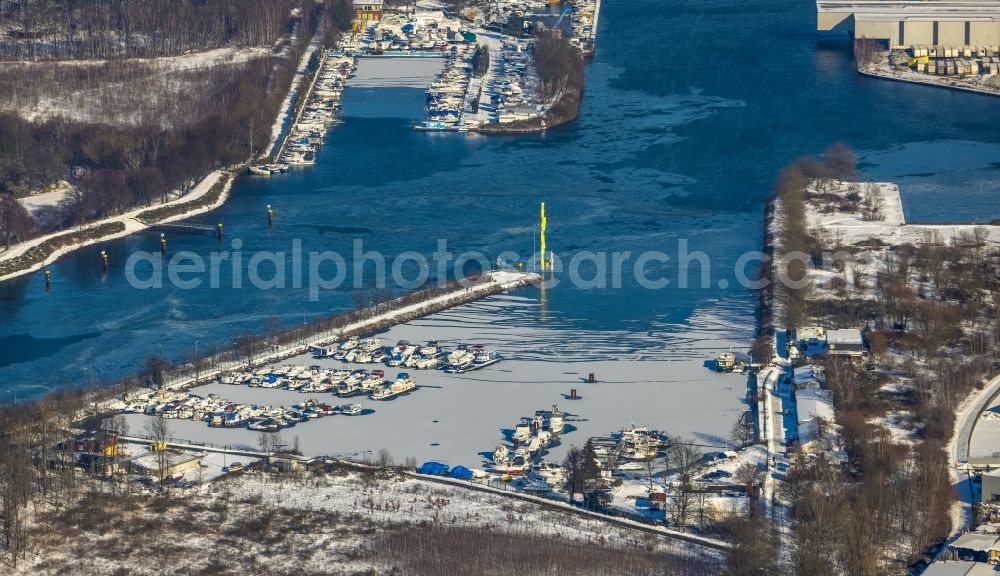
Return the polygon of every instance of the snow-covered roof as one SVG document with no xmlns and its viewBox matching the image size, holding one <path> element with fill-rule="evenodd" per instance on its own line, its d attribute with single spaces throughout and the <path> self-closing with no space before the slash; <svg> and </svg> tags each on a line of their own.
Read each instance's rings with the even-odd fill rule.
<svg viewBox="0 0 1000 576">
<path fill-rule="evenodd" d="M 794 369 L 793 378 L 794 381 L 797 385 L 814 380 L 821 383 L 825 380 L 822 374 L 822 369 L 813 365 L 805 365 Z"/>
<path fill-rule="evenodd" d="M 856 329 L 837 329 L 827 331 L 827 340 L 829 344 L 854 345 L 861 345 L 863 340 L 860 330 Z"/>
<path fill-rule="evenodd" d="M 974 532 L 968 532 L 958 537 L 951 545 L 952 548 L 961 549 L 983 551 L 987 551 L 994 547 L 998 539 L 997 534 L 985 534 Z"/>
<path fill-rule="evenodd" d="M 975 576 L 979 574 L 983 574 L 992 573 L 992 566 L 988 564 L 969 561 L 941 560 L 931 563 L 923 573 L 923 576 Z M 982 572 L 974 569 L 978 566 L 982 566 L 989 572 Z"/>
<path fill-rule="evenodd" d="M 834 409 L 829 391 L 818 389 L 804 389 L 796 392 L 796 397 L 798 421 L 800 424 L 814 419 L 818 417 L 832 422 L 834 418 Z"/>
<path fill-rule="evenodd" d="M 164 455 L 164 463 L 166 467 L 171 468 L 196 460 L 200 459 L 200 455 L 174 451 L 166 451 Z M 158 453 L 154 452 L 150 452 L 132 458 L 131 462 L 140 466 L 146 469 L 157 470 L 159 467 L 160 457 Z"/>
<path fill-rule="evenodd" d="M 826 330 L 822 327 L 804 327 L 796 330 L 796 338 L 799 340 L 824 340 L 826 337 Z"/>
</svg>

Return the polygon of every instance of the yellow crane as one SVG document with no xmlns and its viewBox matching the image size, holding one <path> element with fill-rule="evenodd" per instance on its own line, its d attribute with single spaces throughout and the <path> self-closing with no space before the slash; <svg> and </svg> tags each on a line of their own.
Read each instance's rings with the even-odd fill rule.
<svg viewBox="0 0 1000 576">
<path fill-rule="evenodd" d="M 547 262 L 545 257 L 546 253 L 546 239 L 545 232 L 546 234 L 547 221 L 545 213 L 545 203 L 541 202 L 540 221 L 540 259 L 541 269 L 544 271 L 547 267 L 551 269 L 552 263 L 552 256 Z"/>
<path fill-rule="evenodd" d="M 929 57 L 926 55 L 922 56 L 916 57 L 909 59 L 908 64 L 909 67 L 914 67 L 918 63 L 929 64 Z"/>
</svg>

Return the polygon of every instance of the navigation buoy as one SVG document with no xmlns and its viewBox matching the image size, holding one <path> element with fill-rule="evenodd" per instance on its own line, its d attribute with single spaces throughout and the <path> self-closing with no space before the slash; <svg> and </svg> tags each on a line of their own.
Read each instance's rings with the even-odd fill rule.
<svg viewBox="0 0 1000 576">
<path fill-rule="evenodd" d="M 45 290 L 49 290 L 51 286 L 51 271 L 47 269 L 44 271 L 45 281 Z"/>
<path fill-rule="evenodd" d="M 160 236 L 161 249 L 161 253 L 165 255 L 167 247 L 167 242 L 164 233 L 161 233 Z"/>
<path fill-rule="evenodd" d="M 217 238 L 222 240 L 223 236 L 223 224 L 218 222 L 217 227 Z"/>
<path fill-rule="evenodd" d="M 267 205 L 268 226 L 269 225 L 270 227 L 273 223 L 273 210 L 271 205 Z"/>
<path fill-rule="evenodd" d="M 109 257 L 106 251 L 102 249 L 101 253 L 102 263 L 102 270 L 107 271 L 109 267 Z"/>
</svg>

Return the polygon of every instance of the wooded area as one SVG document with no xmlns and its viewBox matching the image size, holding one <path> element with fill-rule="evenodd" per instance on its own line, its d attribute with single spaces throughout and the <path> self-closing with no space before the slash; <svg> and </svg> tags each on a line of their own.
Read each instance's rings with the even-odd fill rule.
<svg viewBox="0 0 1000 576">
<path fill-rule="evenodd" d="M 65 10 L 67 19 L 97 12 L 104 15 L 103 24 L 94 31 L 112 39 L 124 29 L 137 36 L 141 28 L 131 23 L 134 18 L 155 18 L 155 11 L 177 6 L 162 28 L 153 30 L 160 43 L 156 53 L 219 45 L 272 44 L 279 35 L 295 27 L 297 42 L 260 55 L 215 65 L 202 62 L 163 64 L 161 60 L 107 60 L 102 62 L 47 64 L 17 63 L 0 65 L 0 131 L 5 137 L 0 140 L 0 238 L 4 243 L 26 239 L 36 232 L 60 229 L 166 200 L 171 191 L 187 192 L 210 170 L 237 165 L 265 152 L 274 121 L 309 39 L 318 31 L 329 45 L 349 26 L 354 13 L 348 0 L 336 0 L 318 6 L 313 0 L 256 2 L 162 2 L 158 0 L 126 2 L 105 0 L 85 2 L 0 2 L 0 17 L 8 26 L 15 21 L 43 22 L 43 7 L 55 4 L 54 13 Z M 58 206 L 42 210 L 36 223 L 11 200 L 61 181 L 68 180 L 75 186 Z M 50 95 L 78 92 L 83 100 L 78 108 L 69 100 L 66 112 L 31 122 L 19 108 Z M 300 7 L 301 17 L 289 19 L 293 6 Z M 134 56 L 127 50 L 109 56 Z"/>
<path fill-rule="evenodd" d="M 887 368 L 863 367 L 842 359 L 826 358 L 823 364 L 848 465 L 841 471 L 822 458 L 810 463 L 798 457 L 783 484 L 784 498 L 792 505 L 792 572 L 798 574 L 872 576 L 903 573 L 948 535 L 951 528 L 950 509 L 955 496 L 949 475 L 946 447 L 953 432 L 955 412 L 962 400 L 996 372 L 1000 339 L 1000 256 L 990 248 L 985 229 L 972 227 L 947 240 L 932 230 L 920 242 L 895 246 L 878 243 L 872 247 L 880 256 L 874 283 L 855 266 L 850 270 L 842 263 L 824 261 L 823 254 L 857 254 L 862 250 L 821 229 L 809 229 L 806 214 L 808 203 L 820 203 L 826 211 L 859 214 L 863 220 L 882 220 L 882 200 L 875 186 L 857 183 L 857 157 L 844 145 L 833 145 L 820 160 L 808 156 L 782 172 L 777 185 L 779 253 L 803 252 L 817 269 L 833 273 L 832 293 L 818 294 L 815 285 L 800 290 L 777 281 L 773 294 L 781 312 L 775 321 L 791 328 L 819 324 L 832 327 L 870 326 L 867 335 L 874 362 Z M 895 438 L 882 424 L 889 415 L 903 415 L 907 422 L 907 439 Z M 852 182 L 847 195 L 825 193 L 829 180 Z M 787 274 L 794 281 L 806 274 L 805 263 L 794 262 Z"/>
<path fill-rule="evenodd" d="M 292 9 L 302 4 L 299 0 L 113 0 L 0 0 L 0 60 L 47 59 L 103 59 L 133 57 L 153 57 L 177 54 L 190 50 L 203 50 L 225 46 L 270 46 L 286 31 Z M 312 7 L 309 1 L 305 12 L 309 13 Z"/>
</svg>

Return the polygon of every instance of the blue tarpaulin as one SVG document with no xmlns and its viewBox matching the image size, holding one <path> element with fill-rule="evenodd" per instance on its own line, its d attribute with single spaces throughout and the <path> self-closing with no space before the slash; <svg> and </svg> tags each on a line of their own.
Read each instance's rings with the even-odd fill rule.
<svg viewBox="0 0 1000 576">
<path fill-rule="evenodd" d="M 457 466 L 451 470 L 451 476 L 455 478 L 462 479 L 471 479 L 473 476 L 472 472 L 467 468 L 463 466 Z"/>
<path fill-rule="evenodd" d="M 426 462 L 418 469 L 418 473 L 430 475 L 447 475 L 449 468 L 447 465 L 437 462 Z"/>
</svg>

